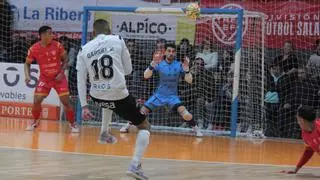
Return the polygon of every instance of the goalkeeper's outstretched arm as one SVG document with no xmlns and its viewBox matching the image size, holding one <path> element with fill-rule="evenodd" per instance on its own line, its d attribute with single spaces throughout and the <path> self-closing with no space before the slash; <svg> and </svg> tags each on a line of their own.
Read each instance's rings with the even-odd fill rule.
<svg viewBox="0 0 320 180">
<path fill-rule="evenodd" d="M 153 73 L 154 69 L 155 71 L 156 66 L 157 66 L 155 62 L 152 61 L 148 67 L 144 72 L 144 79 L 148 79 L 152 77 Z"/>
<path fill-rule="evenodd" d="M 189 65 L 190 59 L 187 57 L 185 57 L 183 62 L 182 65 L 183 70 L 184 74 L 185 74 L 184 79 L 187 83 L 192 84 L 193 79 L 192 75 L 189 70 Z"/>
<path fill-rule="evenodd" d="M 81 52 L 80 51 L 77 57 L 77 63 L 76 67 L 77 71 L 77 84 L 78 94 L 80 101 L 81 107 L 84 107 L 88 105 L 87 102 L 87 88 L 86 84 L 87 78 L 87 69 L 84 63 L 83 57 Z"/>
</svg>

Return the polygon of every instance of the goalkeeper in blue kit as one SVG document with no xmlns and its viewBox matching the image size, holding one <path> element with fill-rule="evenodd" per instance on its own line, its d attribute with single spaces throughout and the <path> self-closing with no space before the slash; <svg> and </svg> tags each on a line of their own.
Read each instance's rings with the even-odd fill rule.
<svg viewBox="0 0 320 180">
<path fill-rule="evenodd" d="M 194 131 L 196 136 L 199 137 L 204 136 L 194 121 L 193 116 L 186 108 L 182 103 L 178 95 L 178 85 L 180 77 L 183 76 L 185 81 L 191 85 L 193 79 L 192 75 L 189 71 L 189 58 L 185 58 L 182 63 L 176 59 L 176 52 L 174 44 L 170 45 L 166 45 L 165 59 L 158 64 L 156 64 L 153 60 L 144 73 L 144 78 L 148 79 L 152 77 L 153 73 L 158 73 L 160 78 L 159 84 L 156 90 L 152 96 L 145 102 L 141 109 L 144 114 L 147 115 L 156 108 L 166 106 L 172 110 L 177 112 L 188 124 Z M 129 123 L 120 129 L 121 132 L 128 132 L 131 123 Z"/>
</svg>

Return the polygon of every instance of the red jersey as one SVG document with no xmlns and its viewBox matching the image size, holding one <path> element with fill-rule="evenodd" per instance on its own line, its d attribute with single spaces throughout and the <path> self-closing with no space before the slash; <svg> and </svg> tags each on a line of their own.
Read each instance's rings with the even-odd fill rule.
<svg viewBox="0 0 320 180">
<path fill-rule="evenodd" d="M 307 145 L 311 147 L 314 152 L 320 153 L 320 119 L 319 119 L 314 122 L 314 128 L 312 132 L 310 132 L 303 130 L 302 133 L 302 137 L 304 141 Z"/>
<path fill-rule="evenodd" d="M 47 47 L 42 46 L 40 41 L 31 46 L 28 51 L 27 62 L 31 64 L 34 59 L 39 65 L 40 71 L 40 78 L 49 78 L 51 79 L 56 77 L 58 73 L 60 73 L 62 69 L 62 63 L 61 61 L 64 54 L 65 53 L 63 45 L 58 42 L 53 40 L 50 44 L 46 46 Z"/>
</svg>

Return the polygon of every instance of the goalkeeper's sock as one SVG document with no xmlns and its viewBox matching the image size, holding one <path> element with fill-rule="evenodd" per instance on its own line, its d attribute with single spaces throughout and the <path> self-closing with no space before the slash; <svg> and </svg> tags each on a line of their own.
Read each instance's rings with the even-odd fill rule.
<svg viewBox="0 0 320 180">
<path fill-rule="evenodd" d="M 74 110 L 72 109 L 66 109 L 66 118 L 68 122 L 72 125 L 74 124 L 75 120 Z"/>
<path fill-rule="evenodd" d="M 186 121 L 189 127 L 195 127 L 196 125 L 196 123 L 193 118 L 189 121 Z"/>
<path fill-rule="evenodd" d="M 134 165 L 138 166 L 141 162 L 142 161 L 142 157 L 149 143 L 150 133 L 148 130 L 146 130 L 142 129 L 144 130 L 139 130 L 138 135 L 137 133 L 137 138 L 136 143 L 134 155 L 132 160 L 134 164 Z"/>
</svg>

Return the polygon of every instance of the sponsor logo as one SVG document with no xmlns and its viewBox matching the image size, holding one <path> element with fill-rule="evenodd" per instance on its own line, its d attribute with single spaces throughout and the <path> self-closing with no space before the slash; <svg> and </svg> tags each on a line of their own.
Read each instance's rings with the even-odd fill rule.
<svg viewBox="0 0 320 180">
<path fill-rule="evenodd" d="M 138 33 L 153 34 L 166 34 L 167 32 L 172 30 L 173 28 L 168 26 L 165 22 L 153 22 L 148 18 L 147 18 L 142 21 L 126 21 L 120 22 L 122 23 L 116 26 L 116 27 L 119 33 L 135 33 L 140 34 Z"/>
<path fill-rule="evenodd" d="M 115 109 L 116 107 L 115 103 L 113 102 L 97 102 L 97 100 L 94 104 L 97 106 L 99 106 L 103 108 L 111 109 Z"/>
<path fill-rule="evenodd" d="M 0 116 L 5 117 L 13 117 L 24 118 L 28 118 L 32 119 L 32 104 L 28 103 L 8 102 L 0 102 Z M 59 120 L 60 108 L 56 106 L 48 105 L 42 105 L 41 119 L 54 120 Z"/>
<path fill-rule="evenodd" d="M 4 73 L 3 74 L 3 78 L 4 82 L 7 86 L 12 87 L 16 86 L 20 81 L 24 81 L 24 79 L 21 79 L 21 76 L 17 68 L 13 66 L 9 66 L 11 67 L 6 68 Z M 37 75 L 39 71 L 37 69 L 31 68 L 30 71 L 30 78 L 31 78 L 30 82 L 25 85 L 30 88 L 34 88 L 36 85 L 38 81 L 38 79 L 35 75 L 36 73 Z"/>
<path fill-rule="evenodd" d="M 213 15 L 212 18 L 213 35 L 222 43 L 230 45 L 235 44 L 236 40 L 237 28 L 237 20 L 236 15 Z M 223 6 L 220 8 L 229 9 L 244 9 L 243 7 L 237 4 L 227 4 Z M 243 37 L 246 33 L 248 28 L 248 17 L 244 16 L 243 19 L 243 31 L 242 35 Z"/>
</svg>

